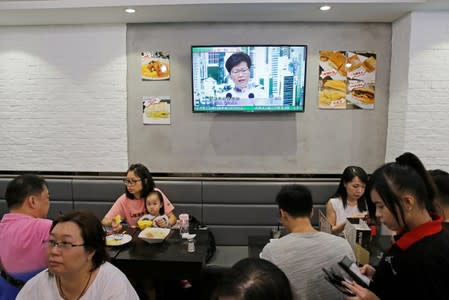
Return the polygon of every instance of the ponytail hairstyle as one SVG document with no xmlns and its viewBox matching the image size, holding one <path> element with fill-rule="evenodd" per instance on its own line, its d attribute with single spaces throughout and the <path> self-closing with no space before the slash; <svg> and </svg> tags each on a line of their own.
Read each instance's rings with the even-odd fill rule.
<svg viewBox="0 0 449 300">
<path fill-rule="evenodd" d="M 396 162 L 387 163 L 376 170 L 371 177 L 367 189 L 368 200 L 372 202 L 370 198 L 370 194 L 372 190 L 376 190 L 386 206 L 392 214 L 398 224 L 403 224 L 405 231 L 409 230 L 408 226 L 405 222 L 403 204 L 400 198 L 405 193 L 410 193 L 415 197 L 418 207 L 425 209 L 430 213 L 434 213 L 435 209 L 433 203 L 433 198 L 435 194 L 434 184 L 422 163 L 414 154 L 407 152 L 396 158 Z"/>
</svg>

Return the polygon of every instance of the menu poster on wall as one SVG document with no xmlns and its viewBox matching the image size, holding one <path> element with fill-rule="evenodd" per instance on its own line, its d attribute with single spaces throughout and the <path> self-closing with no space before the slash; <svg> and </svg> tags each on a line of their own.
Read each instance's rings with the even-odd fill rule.
<svg viewBox="0 0 449 300">
<path fill-rule="evenodd" d="M 170 58 L 168 53 L 161 51 L 150 51 L 146 52 L 141 52 L 141 76 L 142 80 L 146 81 L 161 80 L 169 80 L 170 76 Z"/>
<path fill-rule="evenodd" d="M 167 124 L 165 125 L 171 124 L 170 111 L 170 103 L 171 101 L 169 96 L 143 96 L 143 123 L 146 124 Z"/>
<path fill-rule="evenodd" d="M 376 54 L 372 52 L 346 51 L 325 50 L 320 50 L 319 75 L 319 108 L 324 109 L 374 109 L 375 99 Z"/>
</svg>

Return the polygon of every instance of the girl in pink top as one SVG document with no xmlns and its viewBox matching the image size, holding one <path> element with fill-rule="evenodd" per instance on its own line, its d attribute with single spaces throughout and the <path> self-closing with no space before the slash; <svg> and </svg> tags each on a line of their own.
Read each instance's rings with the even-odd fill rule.
<svg viewBox="0 0 449 300">
<path fill-rule="evenodd" d="M 164 212 L 168 219 L 168 225 L 161 219 L 156 221 L 158 227 L 167 227 L 176 223 L 176 217 L 173 211 L 174 207 L 165 195 L 159 189 L 155 188 L 155 184 L 149 171 L 143 164 L 132 164 L 129 168 L 125 179 L 123 180 L 126 186 L 126 190 L 124 194 L 118 198 L 112 207 L 105 216 L 102 221 L 103 225 L 112 227 L 115 232 L 120 231 L 122 228 L 121 224 L 116 224 L 112 221 L 115 216 L 120 215 L 122 219 L 126 220 L 129 226 L 136 226 L 138 219 L 146 213 L 145 204 L 145 200 L 151 191 L 157 191 L 161 193 L 164 203 Z"/>
</svg>

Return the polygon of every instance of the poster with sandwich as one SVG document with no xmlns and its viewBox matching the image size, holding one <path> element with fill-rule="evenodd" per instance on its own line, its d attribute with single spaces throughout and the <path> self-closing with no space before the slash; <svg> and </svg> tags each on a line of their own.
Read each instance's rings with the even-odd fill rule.
<svg viewBox="0 0 449 300">
<path fill-rule="evenodd" d="M 375 85 L 376 63 L 376 54 L 371 52 L 350 51 L 320 50 L 319 77 L 319 108 L 324 109 L 374 109 L 375 101 Z"/>
<path fill-rule="evenodd" d="M 143 124 L 163 124 L 167 125 L 171 124 L 170 109 L 170 103 L 171 101 L 169 96 L 143 96 Z"/>
</svg>

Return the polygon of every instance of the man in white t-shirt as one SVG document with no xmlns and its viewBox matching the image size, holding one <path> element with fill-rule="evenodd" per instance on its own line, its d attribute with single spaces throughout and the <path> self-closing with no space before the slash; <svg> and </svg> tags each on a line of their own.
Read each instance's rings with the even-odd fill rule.
<svg viewBox="0 0 449 300">
<path fill-rule="evenodd" d="M 342 293 L 325 280 L 322 268 L 329 268 L 336 264 L 346 256 L 355 261 L 354 254 L 349 244 L 345 239 L 326 233 L 317 231 L 311 224 L 311 219 L 313 212 L 313 203 L 311 193 L 306 187 L 298 185 L 290 185 L 282 187 L 276 198 L 280 213 L 282 223 L 289 233 L 285 236 L 266 245 L 259 256 L 276 264 L 286 275 L 289 279 L 296 299 L 307 300 L 321 300 L 344 299 Z"/>
</svg>

